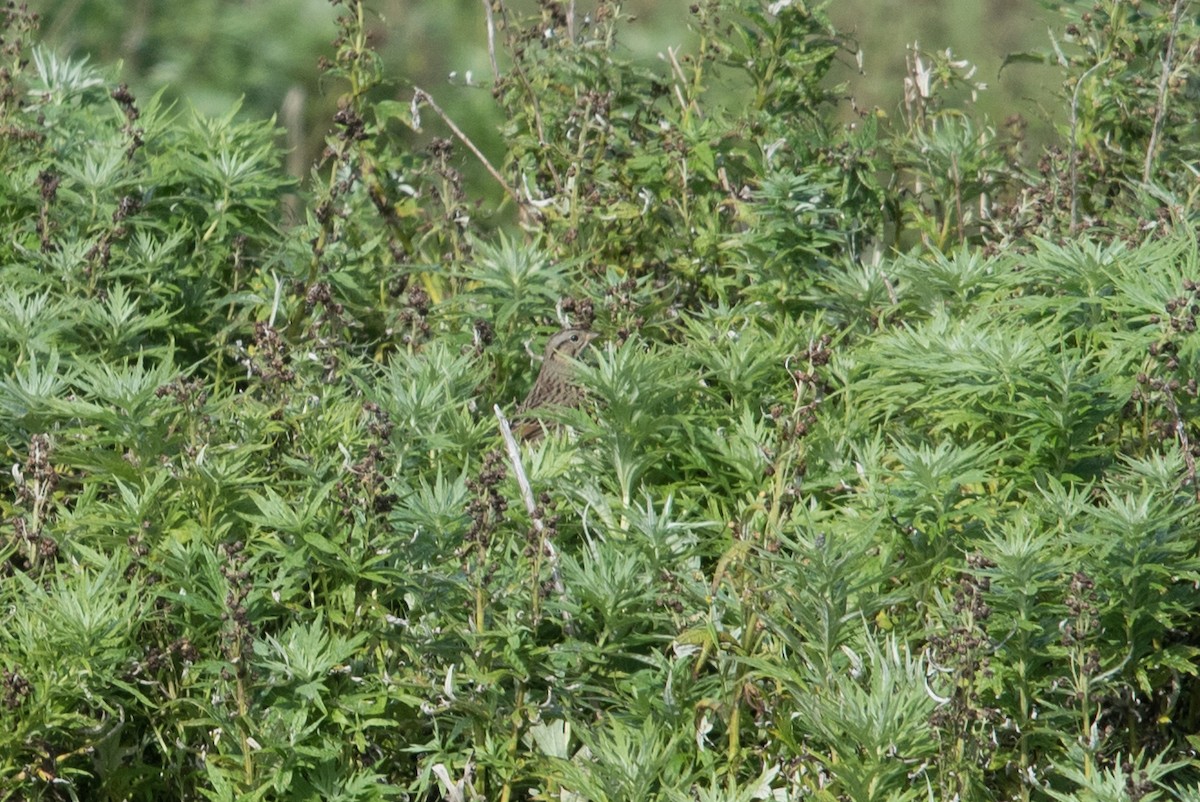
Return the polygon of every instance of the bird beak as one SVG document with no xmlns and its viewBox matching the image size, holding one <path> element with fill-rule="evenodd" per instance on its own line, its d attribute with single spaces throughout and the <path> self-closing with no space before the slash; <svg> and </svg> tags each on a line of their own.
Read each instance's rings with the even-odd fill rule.
<svg viewBox="0 0 1200 802">
<path fill-rule="evenodd" d="M 599 337 L 598 333 L 589 331 L 585 336 L 585 345 Z"/>
</svg>

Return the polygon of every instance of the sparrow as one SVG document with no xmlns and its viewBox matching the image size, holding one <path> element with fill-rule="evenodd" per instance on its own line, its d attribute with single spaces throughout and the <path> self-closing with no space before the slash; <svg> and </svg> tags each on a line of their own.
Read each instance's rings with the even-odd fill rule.
<svg viewBox="0 0 1200 802">
<path fill-rule="evenodd" d="M 573 367 L 571 360 L 577 357 L 598 334 L 584 329 L 570 328 L 561 331 L 552 336 L 547 344 L 539 374 L 524 401 L 517 407 L 513 430 L 518 439 L 532 442 L 541 438 L 547 430 L 547 425 L 537 419 L 537 411 L 551 407 L 578 407 L 583 401 L 585 394 L 583 389 L 573 381 Z"/>
</svg>

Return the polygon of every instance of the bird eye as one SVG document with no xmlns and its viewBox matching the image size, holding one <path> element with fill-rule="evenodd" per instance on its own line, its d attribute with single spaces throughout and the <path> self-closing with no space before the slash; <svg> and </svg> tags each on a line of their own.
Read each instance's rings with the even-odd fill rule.
<svg viewBox="0 0 1200 802">
<path fill-rule="evenodd" d="M 579 338 L 579 334 L 572 334 L 571 337 L 571 341 L 574 342 L 578 342 Z"/>
</svg>

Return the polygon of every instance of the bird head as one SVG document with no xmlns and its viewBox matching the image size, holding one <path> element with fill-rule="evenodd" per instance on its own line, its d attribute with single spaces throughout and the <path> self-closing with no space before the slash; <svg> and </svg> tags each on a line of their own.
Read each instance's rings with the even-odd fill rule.
<svg viewBox="0 0 1200 802">
<path fill-rule="evenodd" d="M 544 356 L 547 361 L 553 360 L 557 361 L 563 358 L 574 358 L 593 340 L 599 335 L 594 332 L 583 329 L 570 328 L 559 332 L 549 339 Z"/>
</svg>

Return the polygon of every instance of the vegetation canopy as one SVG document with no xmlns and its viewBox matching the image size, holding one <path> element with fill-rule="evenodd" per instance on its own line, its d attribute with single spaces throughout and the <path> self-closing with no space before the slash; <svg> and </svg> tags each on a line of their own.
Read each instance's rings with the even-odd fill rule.
<svg viewBox="0 0 1200 802">
<path fill-rule="evenodd" d="M 13 1 L 6 4 L 0 73 L 0 439 L 9 468 L 0 477 L 0 800 L 501 800 L 725 802 L 760 800 L 1200 800 L 1200 517 L 1198 513 L 1200 248 L 1196 245 L 1198 9 L 1190 2 L 1070 2 L 1041 59 L 1059 70 L 1063 114 L 1055 141 L 1034 152 L 1017 116 L 998 126 L 973 110 L 973 67 L 950 53 L 912 52 L 900 111 L 859 109 L 828 73 L 858 54 L 816 1 L 700 0 L 689 10 L 696 43 L 648 66 L 629 59 L 620 41 L 637 27 L 614 2 L 543 2 L 527 13 L 501 0 L 480 7 L 492 73 L 481 77 L 505 123 L 490 147 L 471 139 L 432 88 L 386 82 L 358 0 L 335 0 L 339 30 L 322 69 L 338 104 L 321 157 L 304 183 L 287 178 L 277 124 L 230 112 L 215 118 L 127 90 L 114 71 L 59 57 L 36 44 L 36 19 Z M 564 327 L 599 336 L 566 359 L 573 405 L 538 407 L 546 435 L 518 445 L 500 434 L 533 385 L 547 340 Z"/>
</svg>

